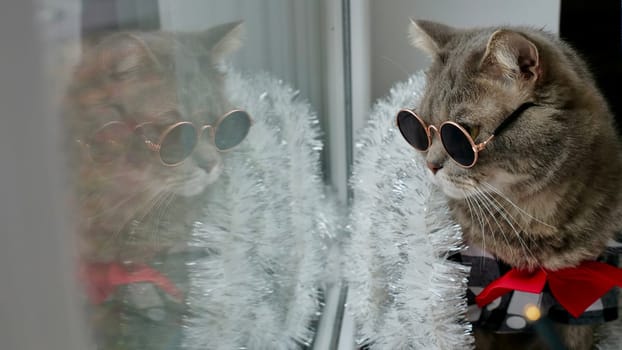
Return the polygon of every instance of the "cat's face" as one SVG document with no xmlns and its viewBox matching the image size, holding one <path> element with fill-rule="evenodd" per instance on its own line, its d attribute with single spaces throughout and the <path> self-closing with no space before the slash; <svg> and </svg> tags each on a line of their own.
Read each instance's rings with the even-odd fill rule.
<svg viewBox="0 0 622 350">
<path fill-rule="evenodd" d="M 164 131 L 179 122 L 189 122 L 199 130 L 205 125 L 214 126 L 223 115 L 234 108 L 224 94 L 224 75 L 220 66 L 224 56 L 239 46 L 240 23 L 219 26 L 201 33 L 118 33 L 105 37 L 93 46 L 85 48 L 83 59 L 77 68 L 67 100 L 69 107 L 69 125 L 80 149 L 77 163 L 79 204 L 84 212 L 86 230 L 97 232 L 103 236 L 119 233 L 130 221 L 148 218 L 153 210 L 164 210 L 174 198 L 185 198 L 190 201 L 218 179 L 223 167 L 223 154 L 216 147 L 209 131 L 204 132 L 190 155 L 174 166 L 165 165 L 155 144 L 159 143 Z"/>
<path fill-rule="evenodd" d="M 416 43 L 432 54 L 433 62 L 427 73 L 427 86 L 421 102 L 415 112 L 429 125 L 439 126 L 446 121 L 454 121 L 467 129 L 476 144 L 486 141 L 506 118 L 523 103 L 538 99 L 535 87 L 542 77 L 544 64 L 535 45 L 522 35 L 511 31 L 478 30 L 460 31 L 440 25 L 424 22 L 422 26 L 413 23 L 413 34 Z M 437 133 L 433 133 L 432 145 L 424 155 L 426 163 L 437 172 L 430 171 L 430 178 L 450 197 L 458 199 L 477 195 L 481 192 L 499 191 L 506 194 L 528 194 L 547 182 L 563 162 L 566 154 L 558 151 L 570 152 L 576 147 L 569 143 L 574 135 L 567 132 L 564 123 L 543 106 L 535 106 L 526 110 L 506 128 L 492 139 L 478 155 L 477 163 L 471 168 L 461 167 L 448 156 Z M 559 148 L 550 147 L 556 144 Z"/>
</svg>

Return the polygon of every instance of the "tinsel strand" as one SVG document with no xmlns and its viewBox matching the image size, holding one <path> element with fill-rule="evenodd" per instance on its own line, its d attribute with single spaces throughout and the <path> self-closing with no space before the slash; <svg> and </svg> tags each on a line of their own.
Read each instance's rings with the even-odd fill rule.
<svg viewBox="0 0 622 350">
<path fill-rule="evenodd" d="M 466 279 L 469 269 L 446 259 L 449 254 L 462 248 L 459 227 L 452 221 L 443 197 L 427 179 L 422 160 L 400 137 L 394 122 L 395 114 L 400 108 L 417 106 L 426 82 L 422 74 L 416 74 L 407 81 L 394 87 L 387 98 L 379 101 L 372 110 L 368 126 L 361 132 L 356 144 L 354 174 L 351 180 L 354 196 L 348 228 L 350 236 L 345 248 L 344 271 L 350 292 L 348 308 L 356 323 L 356 340 L 359 345 L 367 344 L 372 349 L 466 349 L 474 347 L 470 325 L 466 320 Z"/>
<path fill-rule="evenodd" d="M 329 258 L 327 254 L 337 222 L 332 199 L 324 193 L 319 156 L 322 147 L 317 119 L 307 102 L 297 97 L 297 92 L 287 85 L 265 74 L 243 75 L 229 69 L 227 94 L 235 105 L 248 111 L 254 119 L 254 124 L 245 142 L 233 152 L 227 155 L 224 173 L 208 195 L 204 220 L 195 224 L 192 246 L 213 253 L 209 257 L 188 263 L 190 282 L 189 309 L 193 312 L 185 319 L 183 348 L 188 349 L 296 349 L 311 342 L 314 335 L 312 323 L 320 311 L 319 291 L 323 285 Z"/>
</svg>

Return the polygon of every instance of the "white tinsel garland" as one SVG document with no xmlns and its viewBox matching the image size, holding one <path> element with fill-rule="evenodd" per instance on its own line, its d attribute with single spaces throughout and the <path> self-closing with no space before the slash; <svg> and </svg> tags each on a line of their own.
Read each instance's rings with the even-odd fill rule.
<svg viewBox="0 0 622 350">
<path fill-rule="evenodd" d="M 468 267 L 446 260 L 447 254 L 461 250 L 461 231 L 452 221 L 443 196 L 427 179 L 423 163 L 417 154 L 400 136 L 394 121 L 396 112 L 401 108 L 412 108 L 419 102 L 425 83 L 424 74 L 416 74 L 407 81 L 394 86 L 387 98 L 380 101 L 373 107 L 369 124 L 361 134 L 356 144 L 354 174 L 351 183 L 354 195 L 349 227 L 350 237 L 345 249 L 344 271 L 349 287 L 347 311 L 351 313 L 356 323 L 356 340 L 359 345 L 368 344 L 371 349 L 466 349 L 474 347 L 471 327 L 464 316 L 467 308 L 465 297 Z"/>
<path fill-rule="evenodd" d="M 314 335 L 311 322 L 318 317 L 321 307 L 318 293 L 325 276 L 328 246 L 335 231 L 336 217 L 332 201 L 324 193 L 319 157 L 322 147 L 319 131 L 319 122 L 307 103 L 297 98 L 298 92 L 265 74 L 245 76 L 229 71 L 227 83 L 227 93 L 234 106 L 248 111 L 254 120 L 250 133 L 241 146 L 226 155 L 223 175 L 211 188 L 207 201 L 204 220 L 195 223 L 191 246 L 211 252 L 209 256 L 188 263 L 190 290 L 187 301 L 192 314 L 184 322 L 183 349 L 294 349 L 311 342 Z"/>
</svg>

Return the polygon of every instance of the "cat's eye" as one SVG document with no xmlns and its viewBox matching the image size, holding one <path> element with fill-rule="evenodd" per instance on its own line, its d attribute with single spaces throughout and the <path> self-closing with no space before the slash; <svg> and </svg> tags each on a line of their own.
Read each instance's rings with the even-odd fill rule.
<svg viewBox="0 0 622 350">
<path fill-rule="evenodd" d="M 128 141 L 134 131 L 125 123 L 120 121 L 113 121 L 108 123 L 107 123 L 95 132 L 89 139 L 89 153 L 93 160 L 99 163 L 110 163 L 127 152 Z"/>
<path fill-rule="evenodd" d="M 481 128 L 477 125 L 465 125 L 461 124 L 471 137 L 471 138 L 475 140 L 479 135 L 480 129 Z"/>
</svg>

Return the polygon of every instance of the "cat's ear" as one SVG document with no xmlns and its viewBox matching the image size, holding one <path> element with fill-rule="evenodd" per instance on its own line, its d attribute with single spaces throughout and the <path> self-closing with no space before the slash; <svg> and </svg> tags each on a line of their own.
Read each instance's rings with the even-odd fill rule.
<svg viewBox="0 0 622 350">
<path fill-rule="evenodd" d="M 440 23 L 423 20 L 417 20 L 411 19 L 411 23 L 409 29 L 409 35 L 412 45 L 423 50 L 434 58 L 438 53 L 452 38 L 456 34 L 458 30 L 452 27 Z"/>
<path fill-rule="evenodd" d="M 536 45 L 520 33 L 508 30 L 502 29 L 493 33 L 489 38 L 485 53 L 480 64 L 480 68 L 493 74 L 516 80 L 520 79 L 526 81 L 536 81 L 541 74 L 539 53 Z"/>
<path fill-rule="evenodd" d="M 233 22 L 224 24 L 213 27 L 203 32 L 204 43 L 210 54 L 215 61 L 221 61 L 228 55 L 239 49 L 242 45 L 242 38 L 244 30 L 244 26 L 242 21 Z"/>
</svg>

